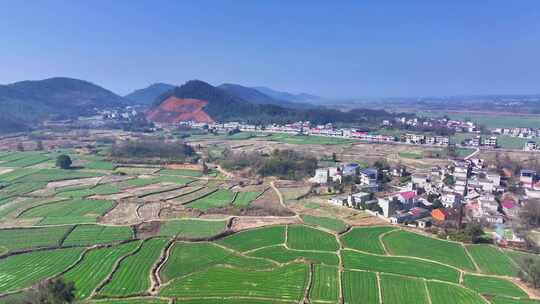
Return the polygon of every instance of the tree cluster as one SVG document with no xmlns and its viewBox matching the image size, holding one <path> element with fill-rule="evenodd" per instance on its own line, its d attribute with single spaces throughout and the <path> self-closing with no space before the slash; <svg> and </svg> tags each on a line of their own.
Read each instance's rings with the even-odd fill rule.
<svg viewBox="0 0 540 304">
<path fill-rule="evenodd" d="M 195 156 L 195 152 L 193 148 L 183 142 L 166 142 L 161 140 L 149 139 L 142 139 L 144 140 L 128 141 L 113 144 L 111 151 L 111 156 L 121 158 L 158 158 L 167 160 L 184 161 Z"/>
</svg>

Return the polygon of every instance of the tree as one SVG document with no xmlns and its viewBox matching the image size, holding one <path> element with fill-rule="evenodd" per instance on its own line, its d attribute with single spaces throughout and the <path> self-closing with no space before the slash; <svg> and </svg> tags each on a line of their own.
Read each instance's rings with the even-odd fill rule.
<svg viewBox="0 0 540 304">
<path fill-rule="evenodd" d="M 21 151 L 20 152 L 24 151 L 24 147 L 22 143 L 20 141 L 17 146 L 17 151 Z"/>
<path fill-rule="evenodd" d="M 526 229 L 531 229 L 540 227 L 540 203 L 538 200 L 534 200 L 530 199 L 521 209 L 519 215 L 520 221 L 522 226 Z"/>
<path fill-rule="evenodd" d="M 448 174 L 446 174 L 443 180 L 444 184 L 448 186 L 454 186 L 455 184 L 455 179 L 452 175 Z"/>
<path fill-rule="evenodd" d="M 522 280 L 531 284 L 536 288 L 540 288 L 540 259 L 536 257 L 526 257 L 519 263 L 522 270 L 519 271 L 518 275 Z"/>
<path fill-rule="evenodd" d="M 37 140 L 36 145 L 36 150 L 41 151 L 45 150 L 44 149 L 43 144 L 41 140 Z"/>
<path fill-rule="evenodd" d="M 203 161 L 202 164 L 202 174 L 204 175 L 208 175 L 209 171 L 209 169 L 205 161 Z"/>
<path fill-rule="evenodd" d="M 334 153 L 332 153 L 332 160 L 333 162 L 337 162 L 337 155 L 334 151 Z"/>
<path fill-rule="evenodd" d="M 465 230 L 465 234 L 469 237 L 470 237 L 471 242 L 475 243 L 479 241 L 484 232 L 480 223 L 474 222 L 470 222 L 467 226 Z"/>
<path fill-rule="evenodd" d="M 56 162 L 56 166 L 62 169 L 67 169 L 71 168 L 72 162 L 71 158 L 67 155 L 63 154 L 58 156 Z"/>
<path fill-rule="evenodd" d="M 58 304 L 73 303 L 75 299 L 75 287 L 73 282 L 66 282 L 61 278 L 53 279 L 47 280 L 41 283 L 34 289 L 26 292 L 23 298 L 19 303 L 28 304 Z"/>
</svg>

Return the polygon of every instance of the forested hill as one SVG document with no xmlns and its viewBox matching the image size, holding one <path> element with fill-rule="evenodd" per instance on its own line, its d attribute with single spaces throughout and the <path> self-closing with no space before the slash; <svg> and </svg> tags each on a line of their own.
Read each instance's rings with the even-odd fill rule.
<svg viewBox="0 0 540 304">
<path fill-rule="evenodd" d="M 203 109 L 212 119 L 219 121 L 231 121 L 235 120 L 258 124 L 261 123 L 284 123 L 298 121 L 310 121 L 316 123 L 333 123 L 337 122 L 350 123 L 357 123 L 374 122 L 394 117 L 394 115 L 385 111 L 378 111 L 358 109 L 350 112 L 343 112 L 336 110 L 314 108 L 312 109 L 292 109 L 277 105 L 252 103 L 240 97 L 220 88 L 199 80 L 191 80 L 183 85 L 172 90 L 160 96 L 153 108 L 158 108 L 162 102 L 166 100 L 170 97 L 175 97 L 179 99 L 196 99 L 209 102 Z"/>
<path fill-rule="evenodd" d="M 149 105 L 153 104 L 158 97 L 167 92 L 175 88 L 175 86 L 170 84 L 162 83 L 155 83 L 145 88 L 136 90 L 133 92 L 125 96 L 124 97 L 134 103 L 144 105 Z"/>
<path fill-rule="evenodd" d="M 0 132 L 4 133 L 14 131 L 11 129 L 19 129 L 23 126 L 32 126 L 46 119 L 59 118 L 67 118 L 76 117 L 80 115 L 89 115 L 94 113 L 96 108 L 108 108 L 120 106 L 126 104 L 126 100 L 110 91 L 94 84 L 86 81 L 68 78 L 52 78 L 44 80 L 16 82 L 8 85 L 0 85 L 0 106 L 4 115 L 12 119 L 3 123 Z"/>
</svg>

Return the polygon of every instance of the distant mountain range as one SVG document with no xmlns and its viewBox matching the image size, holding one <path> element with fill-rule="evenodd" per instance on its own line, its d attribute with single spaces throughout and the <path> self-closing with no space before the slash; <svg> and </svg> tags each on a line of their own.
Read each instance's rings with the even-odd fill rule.
<svg viewBox="0 0 540 304">
<path fill-rule="evenodd" d="M 0 107 L 2 111 L 1 115 L 9 117 L 9 121 L 4 120 L 0 128 L 0 133 L 4 133 L 34 125 L 38 122 L 48 119 L 61 119 L 93 114 L 96 108 L 109 108 L 123 106 L 129 104 L 127 100 L 106 89 L 92 83 L 82 80 L 58 77 L 34 81 L 23 81 L 5 85 L 0 85 Z"/>
<path fill-rule="evenodd" d="M 264 124 L 274 122 L 310 121 L 315 123 L 342 122 L 355 122 L 360 123 L 375 119 L 392 117 L 392 115 L 384 111 L 357 110 L 346 112 L 321 108 L 292 108 L 281 105 L 274 99 L 252 89 L 236 85 L 223 85 L 216 87 L 199 80 L 192 80 L 167 92 L 159 97 L 149 111 L 147 117 L 150 121 L 165 123 L 173 123 L 181 121 L 190 120 L 201 122 L 222 121 L 242 121 L 257 124 Z M 269 105 L 269 101 L 274 102 Z"/>
<path fill-rule="evenodd" d="M 291 93 L 275 91 L 264 87 L 253 88 L 236 84 L 226 83 L 218 86 L 217 87 L 231 94 L 251 103 L 258 104 L 267 104 L 278 105 L 290 108 L 304 108 L 315 107 L 307 102 L 320 100 L 320 97 L 307 94 L 291 94 Z M 137 90 L 123 97 L 140 105 L 149 105 L 155 102 L 160 96 L 174 88 L 174 85 L 163 83 L 157 83 L 145 88 Z"/>
<path fill-rule="evenodd" d="M 155 102 L 156 98 L 160 96 L 168 91 L 173 90 L 175 86 L 170 84 L 162 83 L 155 83 L 145 88 L 137 90 L 123 97 L 135 103 L 145 105 L 150 105 Z"/>
</svg>

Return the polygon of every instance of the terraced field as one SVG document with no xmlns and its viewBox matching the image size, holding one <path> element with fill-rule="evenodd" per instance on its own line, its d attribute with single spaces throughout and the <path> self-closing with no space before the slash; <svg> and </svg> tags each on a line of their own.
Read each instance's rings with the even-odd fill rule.
<svg viewBox="0 0 540 304">
<path fill-rule="evenodd" d="M 114 203 L 110 201 L 100 200 L 68 200 L 39 206 L 28 210 L 21 215 L 24 218 L 40 218 L 40 224 L 46 225 L 53 224 L 91 223 L 96 222 L 97 217 L 105 213 L 105 212 L 113 207 Z"/>
<path fill-rule="evenodd" d="M 364 228 L 354 228 L 343 236 L 342 239 L 344 247 L 376 254 L 384 254 L 386 253 L 382 244 L 379 239 L 381 235 L 395 229 L 392 227 L 366 227 Z"/>
<path fill-rule="evenodd" d="M 432 304 L 453 304 L 457 303 L 464 304 L 485 304 L 485 301 L 477 294 L 469 290 L 459 286 L 445 283 L 432 281 L 426 282 L 430 296 Z"/>
<path fill-rule="evenodd" d="M 320 230 L 305 226 L 288 226 L 287 229 L 287 247 L 298 250 L 306 250 L 329 251 L 337 251 L 339 247 L 336 239 L 334 235 L 324 232 Z"/>
<path fill-rule="evenodd" d="M 429 304 L 428 296 L 426 292 L 425 284 L 423 280 L 383 274 L 380 279 L 381 281 L 382 301 L 386 304 Z"/>
<path fill-rule="evenodd" d="M 465 275 L 463 280 L 463 284 L 469 288 L 481 294 L 492 295 L 496 295 L 516 297 L 527 297 L 527 294 L 521 289 L 513 283 L 507 280 L 498 278 L 481 276 L 473 275 Z"/>
<path fill-rule="evenodd" d="M 0 255 L 9 252 L 32 248 L 59 246 L 61 241 L 66 235 L 72 227 L 68 226 L 61 227 L 37 228 L 4 229 L 0 231 Z"/>
<path fill-rule="evenodd" d="M 337 303 L 339 298 L 339 278 L 338 269 L 334 267 L 319 265 L 315 265 L 313 269 L 312 285 L 309 297 L 312 302 L 316 303 L 321 301 L 326 302 Z"/>
<path fill-rule="evenodd" d="M 107 277 L 112 271 L 114 266 L 119 260 L 122 257 L 134 251 L 140 244 L 140 242 L 136 241 L 121 245 L 92 250 L 86 253 L 82 261 L 69 271 L 63 275 L 64 279 L 70 282 L 74 282 L 76 290 L 76 297 L 79 299 L 87 299 L 91 294 Z"/>
<path fill-rule="evenodd" d="M 443 263 L 467 270 L 474 271 L 475 267 L 465 251 L 465 248 L 460 244 L 436 239 L 409 232 L 398 230 L 387 234 L 383 237 L 383 241 L 387 250 L 393 255 L 413 256 L 427 259 Z"/>
<path fill-rule="evenodd" d="M 78 260 L 84 250 L 81 248 L 70 248 L 64 249 L 38 251 L 11 256 L 0 260 L 0 293 L 7 292 L 28 287 L 42 280 L 57 274 L 63 271 Z"/>
<path fill-rule="evenodd" d="M 341 232 L 347 229 L 347 225 L 342 221 L 337 219 L 325 217 L 319 217 L 308 215 L 302 215 L 301 217 L 305 224 L 312 226 L 319 227 L 321 227 L 328 230 L 336 232 Z"/>
<path fill-rule="evenodd" d="M 277 265 L 267 260 L 247 257 L 230 251 L 211 243 L 185 243 L 179 242 L 174 244 L 166 264 L 161 270 L 160 275 L 165 282 L 192 273 L 206 269 L 215 265 L 227 265 L 245 269 L 257 270 L 258 269 L 267 269 L 275 267 Z"/>
<path fill-rule="evenodd" d="M 137 252 L 123 260 L 116 271 L 112 276 L 110 282 L 103 287 L 99 292 L 101 295 L 115 297 L 123 297 L 144 294 L 150 287 L 150 272 L 152 267 L 157 261 L 165 246 L 169 241 L 166 239 L 152 239 L 144 242 Z"/>
<path fill-rule="evenodd" d="M 127 240 L 133 238 L 133 232 L 131 228 L 124 226 L 121 227 L 115 226 L 85 225 L 78 225 L 67 237 L 62 245 L 84 245 L 103 244 L 117 242 Z"/>
<path fill-rule="evenodd" d="M 213 236 L 218 234 L 222 232 L 226 229 L 227 221 L 217 220 L 207 220 L 185 219 L 178 220 L 173 220 L 161 223 L 159 234 L 163 236 L 176 236 L 184 238 L 205 238 Z"/>
<path fill-rule="evenodd" d="M 238 192 L 233 202 L 234 207 L 243 208 L 249 206 L 249 204 L 259 196 L 261 195 L 261 192 L 257 192 L 252 191 L 248 192 Z"/>
<path fill-rule="evenodd" d="M 286 226 L 276 226 L 272 227 L 255 229 L 237 233 L 233 235 L 220 240 L 217 242 L 220 244 L 238 251 L 243 252 L 263 247 L 283 244 L 285 241 L 285 234 Z"/>
<path fill-rule="evenodd" d="M 480 269 L 483 273 L 507 276 L 516 276 L 518 272 L 518 268 L 502 251 L 498 249 L 493 246 L 487 245 L 470 245 L 466 247 L 468 251 Z"/>
<path fill-rule="evenodd" d="M 379 291 L 376 274 L 369 272 L 345 270 L 342 275 L 342 285 L 344 300 L 344 304 L 379 304 Z"/>
<path fill-rule="evenodd" d="M 380 272 L 390 273 L 438 280 L 458 283 L 459 279 L 459 272 L 453 268 L 431 262 L 408 258 L 384 256 L 365 254 L 348 250 L 342 250 L 342 257 L 345 268 L 352 269 L 356 269 Z"/>
<path fill-rule="evenodd" d="M 234 193 L 229 190 L 219 190 L 209 195 L 204 197 L 203 197 L 194 201 L 187 206 L 204 211 L 210 210 L 208 209 L 223 207 L 229 205 L 233 201 L 234 197 Z"/>
<path fill-rule="evenodd" d="M 287 249 L 282 245 L 276 245 L 255 250 L 249 254 L 250 256 L 263 258 L 268 259 L 275 261 L 279 263 L 287 263 L 296 260 L 300 259 L 312 263 L 319 263 L 336 266 L 340 263 L 337 254 L 330 252 L 320 252 L 304 251 Z"/>
<path fill-rule="evenodd" d="M 272 299 L 298 301 L 303 297 L 307 284 L 308 266 L 303 264 L 293 264 L 267 271 L 251 271 L 247 272 L 242 269 L 219 266 L 215 266 L 210 268 L 206 271 L 193 274 L 180 280 L 171 281 L 170 284 L 163 287 L 160 293 L 162 296 L 183 298 L 200 297 L 236 297 L 240 296 L 247 297 Z"/>
</svg>

